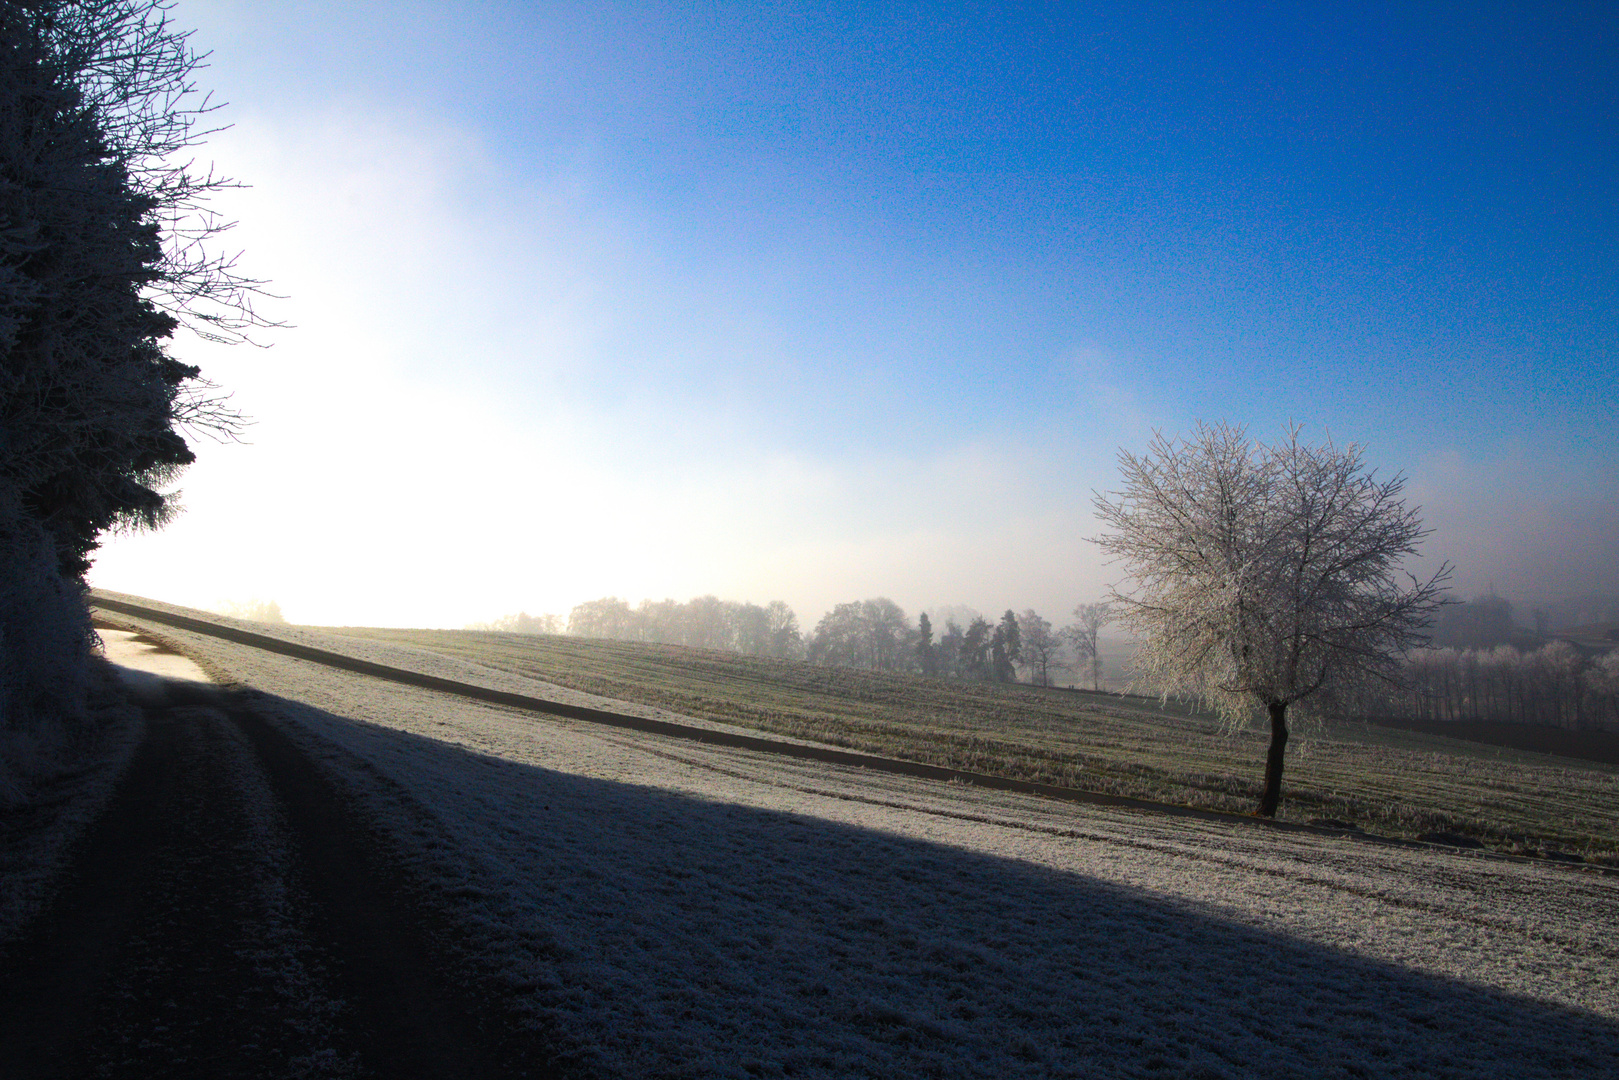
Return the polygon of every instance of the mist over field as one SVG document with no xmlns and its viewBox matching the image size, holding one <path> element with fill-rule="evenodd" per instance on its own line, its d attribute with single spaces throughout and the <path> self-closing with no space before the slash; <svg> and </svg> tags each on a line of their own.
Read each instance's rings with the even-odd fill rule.
<svg viewBox="0 0 1619 1080">
<path fill-rule="evenodd" d="M 1297 420 L 1311 437 L 1358 443 L 1382 475 L 1404 472 L 1431 528 L 1423 565 L 1452 561 L 1456 596 L 1495 592 L 1524 609 L 1619 590 L 1619 401 L 1609 329 L 1619 321 L 1613 284 L 1612 26 L 1598 16 L 1535 10 L 1453 17 L 1421 12 L 1095 9 L 1034 22 L 1015 12 L 936 14 L 848 6 L 800 17 L 749 9 L 718 20 L 678 4 L 519 5 L 479 0 L 449 15 L 406 3 L 374 18 L 312 4 L 184 3 L 228 127 L 204 147 L 222 172 L 252 185 L 217 198 L 252 273 L 274 283 L 268 351 L 176 342 L 255 421 L 240 446 L 197 442 L 198 460 L 180 480 L 185 511 L 165 532 L 109 537 L 90 572 L 93 584 L 205 606 L 262 596 L 304 623 L 460 626 L 520 611 L 563 613 L 591 598 L 785 600 L 810 625 L 840 602 L 886 595 L 912 613 L 939 604 L 1038 611 L 1057 621 L 1115 579 L 1092 546 L 1091 496 L 1116 485 L 1115 454 L 1206 420 L 1241 423 L 1265 440 Z"/>
</svg>

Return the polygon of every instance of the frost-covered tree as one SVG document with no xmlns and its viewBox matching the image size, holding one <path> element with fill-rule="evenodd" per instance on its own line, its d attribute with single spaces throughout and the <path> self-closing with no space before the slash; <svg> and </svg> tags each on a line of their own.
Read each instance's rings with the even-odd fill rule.
<svg viewBox="0 0 1619 1080">
<path fill-rule="evenodd" d="M 1050 622 L 1031 609 L 1026 609 L 1017 617 L 1021 632 L 1021 660 L 1030 669 L 1031 681 L 1038 685 L 1050 686 L 1049 667 L 1056 661 L 1061 645 L 1061 638 L 1053 629 Z"/>
<path fill-rule="evenodd" d="M 565 632 L 572 636 L 621 640 L 628 640 L 635 637 L 636 616 L 626 600 L 616 597 L 605 597 L 579 604 L 572 608 L 568 617 Z"/>
<path fill-rule="evenodd" d="M 1101 690 L 1101 660 L 1099 648 L 1099 633 L 1101 628 L 1113 620 L 1114 616 L 1110 604 L 1104 602 L 1078 604 L 1073 611 L 1077 621 L 1064 629 L 1063 633 L 1073 648 L 1076 676 L 1082 668 L 1089 671 L 1094 690 Z"/>
<path fill-rule="evenodd" d="M 1404 685 L 1389 692 L 1364 694 L 1362 710 L 1374 715 L 1391 715 L 1426 721 L 1480 721 L 1551 725 L 1574 729 L 1601 729 L 1619 726 L 1619 651 L 1593 657 L 1566 640 L 1555 640 L 1539 649 L 1525 652 L 1504 644 L 1491 650 L 1427 648 L 1413 650 L 1405 659 Z"/>
<path fill-rule="evenodd" d="M 169 355 L 169 340 L 182 325 L 226 341 L 261 323 L 250 303 L 258 283 L 242 278 L 208 243 L 226 226 L 206 211 L 206 196 L 228 181 L 195 173 L 179 155 L 206 134 L 197 124 L 211 107 L 193 96 L 192 75 L 201 61 L 168 22 L 162 0 L 30 0 L 0 3 L 0 581 L 0 726 L 25 713 L 71 710 L 70 701 L 46 702 L 37 694 L 80 670 L 89 635 L 83 611 L 81 578 L 101 534 L 111 527 L 160 525 L 174 509 L 162 488 L 192 459 L 186 429 L 233 433 L 237 419 L 189 366 Z M 67 633 L 55 623 L 76 609 L 81 632 Z M 42 669 L 38 642 L 49 639 L 78 644 L 53 647 Z"/>
<path fill-rule="evenodd" d="M 768 655 L 778 658 L 786 658 L 800 655 L 803 647 L 801 632 L 796 614 L 791 607 L 781 600 L 775 600 L 766 605 L 769 633 Z"/>
<path fill-rule="evenodd" d="M 1424 581 L 1401 571 L 1425 534 L 1416 510 L 1402 500 L 1403 476 L 1380 481 L 1365 467 L 1359 447 L 1307 446 L 1295 425 L 1273 446 L 1252 442 L 1241 427 L 1199 425 L 1191 439 L 1156 437 L 1143 456 L 1120 451 L 1123 490 L 1095 498 L 1098 515 L 1109 530 L 1095 541 L 1124 567 L 1133 584 L 1111 596 L 1124 624 L 1142 639 L 1134 665 L 1159 691 L 1199 693 L 1235 723 L 1261 706 L 1269 718 L 1271 737 L 1259 814 L 1273 817 L 1279 801 L 1290 706 L 1359 675 L 1396 680 L 1400 654 L 1419 643 L 1441 604 L 1448 564 Z"/>
<path fill-rule="evenodd" d="M 206 196 L 226 182 L 171 160 L 202 137 L 196 125 L 209 106 L 188 107 L 198 58 L 166 20 L 166 5 L 148 0 L 0 3 L 4 93 L 0 95 L 0 387 L 0 422 L 5 434 L 4 479 L 20 493 L 24 512 L 49 532 L 66 575 L 81 575 L 101 533 L 115 525 L 160 525 L 173 511 L 161 487 L 193 459 L 183 429 L 234 430 L 235 418 L 198 378 L 199 371 L 169 355 L 169 339 L 185 323 L 211 337 L 235 338 L 257 322 L 250 303 L 255 283 L 242 279 L 205 243 L 224 228 L 203 206 Z"/>
</svg>

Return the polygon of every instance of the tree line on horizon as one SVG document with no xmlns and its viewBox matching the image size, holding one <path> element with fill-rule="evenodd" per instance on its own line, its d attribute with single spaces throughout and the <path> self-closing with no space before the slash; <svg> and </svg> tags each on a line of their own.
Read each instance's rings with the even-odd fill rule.
<svg viewBox="0 0 1619 1080">
<path fill-rule="evenodd" d="M 1405 658 L 1406 676 L 1403 687 L 1392 687 L 1360 706 L 1367 715 L 1440 722 L 1475 721 L 1551 726 L 1571 730 L 1619 730 L 1619 649 L 1594 655 L 1566 640 L 1554 640 L 1534 650 L 1504 644 L 1489 648 L 1430 648 L 1415 650 Z"/>
<path fill-rule="evenodd" d="M 1113 619 L 1109 604 L 1080 604 L 1074 622 L 1060 629 L 1031 609 L 1004 612 L 995 623 L 968 607 L 921 612 L 914 624 L 899 605 L 886 597 L 837 604 L 808 632 L 801 631 L 795 612 L 781 600 L 763 606 L 707 596 L 687 601 L 644 601 L 635 607 L 615 596 L 577 604 L 567 617 L 521 613 L 466 627 L 472 630 L 548 634 L 686 646 L 841 667 L 977 681 L 1052 685 L 1053 671 L 1065 670 L 1102 688 L 1099 631 Z M 1340 711 L 1360 717 L 1436 721 L 1480 721 L 1553 726 L 1573 730 L 1619 730 L 1619 650 L 1594 655 L 1560 639 L 1533 647 L 1518 630 L 1514 643 L 1481 648 L 1433 646 L 1415 649 L 1402 657 L 1404 676 L 1397 684 L 1372 683 L 1341 692 Z M 1494 611 L 1489 598 L 1452 605 L 1464 610 L 1472 605 Z"/>
<path fill-rule="evenodd" d="M 1068 667 L 1078 679 L 1088 672 L 1094 689 L 1101 689 L 1100 629 L 1111 620 L 1108 604 L 1080 604 L 1075 610 L 1076 622 L 1059 629 L 1031 608 L 1019 613 L 1007 608 L 995 623 L 968 608 L 946 612 L 943 628 L 936 627 L 933 615 L 922 611 L 914 626 L 895 602 L 881 597 L 837 605 L 821 619 L 805 643 L 805 658 L 814 663 L 986 682 L 1026 682 L 1036 685 L 1052 685 L 1052 670 Z"/>
<path fill-rule="evenodd" d="M 468 630 L 546 634 L 676 645 L 833 666 L 990 682 L 1018 682 L 1050 686 L 1054 670 L 1068 668 L 1078 677 L 1088 674 L 1094 689 L 1102 688 L 1099 631 L 1112 619 L 1107 603 L 1080 604 L 1074 611 L 1076 621 L 1060 629 L 1030 608 L 1019 614 L 1008 608 L 995 624 L 971 608 L 946 608 L 943 629 L 936 628 L 931 613 L 922 612 L 914 624 L 899 605 L 886 596 L 837 604 L 808 631 L 801 630 L 796 613 L 783 600 L 761 605 L 704 596 L 684 602 L 645 600 L 635 607 L 615 596 L 576 604 L 565 620 L 554 614 L 531 616 L 526 612 L 468 626 Z"/>
<path fill-rule="evenodd" d="M 577 604 L 559 630 L 573 636 L 686 646 L 778 658 L 799 658 L 802 654 L 802 642 L 796 613 L 781 600 L 764 605 L 725 600 L 708 594 L 682 603 L 669 598 L 661 601 L 644 600 L 636 607 L 615 596 Z M 561 621 L 554 616 L 545 616 L 553 627 Z"/>
<path fill-rule="evenodd" d="M 1550 606 L 1530 609 L 1531 626 L 1519 622 L 1510 603 L 1492 592 L 1448 604 L 1438 613 L 1427 647 L 1411 650 L 1401 658 L 1403 675 L 1398 683 L 1364 688 L 1354 708 L 1358 715 L 1433 722 L 1475 721 L 1550 726 L 1571 730 L 1619 730 L 1619 648 L 1619 631 L 1609 622 L 1591 624 L 1583 641 L 1554 636 L 1559 622 L 1566 632 L 1579 629 L 1574 620 Z M 1589 615 L 1614 614 L 1613 602 L 1597 596 L 1565 602 L 1562 607 Z"/>
</svg>

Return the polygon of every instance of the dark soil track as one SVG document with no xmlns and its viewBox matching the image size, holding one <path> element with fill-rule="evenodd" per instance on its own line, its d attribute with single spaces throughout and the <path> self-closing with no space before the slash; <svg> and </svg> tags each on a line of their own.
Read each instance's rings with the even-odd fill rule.
<svg viewBox="0 0 1619 1080">
<path fill-rule="evenodd" d="M 1380 726 L 1397 728 L 1498 746 L 1609 764 L 1619 764 L 1619 732 L 1599 731 L 1573 731 L 1545 726 L 1477 721 L 1447 721 L 1443 722 L 1387 719 L 1374 721 Z"/>
<path fill-rule="evenodd" d="M 51 908 L 6 955 L 0 991 L 0 1075 L 12 1080 L 37 1077 L 267 1077 L 298 1076 L 487 1077 L 550 1075 L 543 1050 L 450 979 L 440 945 L 448 931 L 423 907 L 343 794 L 287 737 L 237 698 L 201 686 L 148 708 L 148 734 L 103 816 L 82 840 L 70 876 Z"/>
</svg>

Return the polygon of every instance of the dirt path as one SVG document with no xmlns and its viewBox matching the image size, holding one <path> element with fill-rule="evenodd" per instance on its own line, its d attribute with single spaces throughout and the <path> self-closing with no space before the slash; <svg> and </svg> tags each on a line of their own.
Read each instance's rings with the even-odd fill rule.
<svg viewBox="0 0 1619 1080">
<path fill-rule="evenodd" d="M 0 988 L 0 1075 L 17 1080 L 34 1077 L 545 1076 L 544 1052 L 454 986 L 436 945 L 446 931 L 420 903 L 337 787 L 302 755 L 287 737 L 232 695 L 193 684 L 148 707 L 149 733 L 102 818 L 84 837 L 66 887 L 26 938 L 9 951 Z"/>
</svg>

